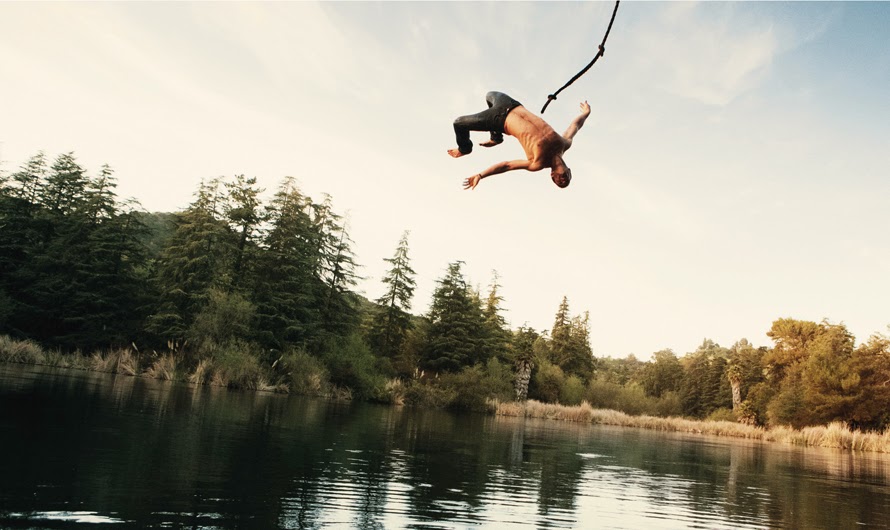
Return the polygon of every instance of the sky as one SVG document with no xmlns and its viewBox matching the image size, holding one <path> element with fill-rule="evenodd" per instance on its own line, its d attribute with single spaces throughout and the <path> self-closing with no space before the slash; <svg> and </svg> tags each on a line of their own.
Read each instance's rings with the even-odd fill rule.
<svg viewBox="0 0 890 530">
<path fill-rule="evenodd" d="M 756 345 L 771 345 L 766 333 L 776 318 L 844 323 L 860 342 L 890 326 L 890 97 L 890 2 L 645 2 L 622 1 L 602 59 L 549 106 L 543 117 L 562 133 L 586 99 L 593 111 L 565 158 L 575 177 L 567 189 L 556 188 L 545 172 L 510 172 L 485 179 L 474 191 L 463 191 L 462 180 L 499 161 L 525 158 L 516 139 L 454 160 L 445 151 L 456 146 L 451 125 L 455 117 L 482 111 L 486 91 L 502 90 L 535 111 L 594 56 L 615 4 L 608 2 L 95 2 L 0 2 L 0 171 L 14 172 L 40 150 L 52 157 L 71 152 L 94 176 L 105 162 L 115 170 L 120 198 L 136 198 L 148 212 L 186 209 L 202 179 L 253 175 L 270 196 L 286 176 L 294 176 L 305 193 L 317 200 L 329 193 L 336 212 L 347 216 L 362 279 L 356 289 L 372 300 L 384 294 L 383 277 L 403 231 L 409 231 L 409 256 L 418 281 L 411 312 L 425 313 L 449 263 L 463 261 L 466 280 L 486 294 L 496 270 L 507 323 L 548 331 L 564 295 L 574 316 L 590 312 L 590 343 L 596 356 L 647 358 L 666 347 L 683 356 L 708 338 L 727 348 L 743 337 Z"/>
</svg>

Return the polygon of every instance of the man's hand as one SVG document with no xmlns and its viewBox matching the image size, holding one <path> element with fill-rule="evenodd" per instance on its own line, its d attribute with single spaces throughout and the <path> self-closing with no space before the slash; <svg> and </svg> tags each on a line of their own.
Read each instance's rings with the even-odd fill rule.
<svg viewBox="0 0 890 530">
<path fill-rule="evenodd" d="M 450 156 L 454 158 L 458 158 L 464 155 L 458 148 L 452 148 L 447 151 L 447 152 Z"/>
<path fill-rule="evenodd" d="M 491 140 L 487 140 L 489 141 L 482 142 L 478 145 L 485 147 L 493 147 L 502 143 L 502 141 L 498 142 Z"/>
<path fill-rule="evenodd" d="M 478 185 L 482 178 L 481 174 L 477 174 L 464 180 L 463 186 L 465 190 L 474 189 Z"/>
<path fill-rule="evenodd" d="M 586 100 L 582 102 L 581 102 L 580 106 L 582 113 L 582 114 L 586 116 L 590 114 L 591 110 L 589 105 L 587 101 Z"/>
</svg>

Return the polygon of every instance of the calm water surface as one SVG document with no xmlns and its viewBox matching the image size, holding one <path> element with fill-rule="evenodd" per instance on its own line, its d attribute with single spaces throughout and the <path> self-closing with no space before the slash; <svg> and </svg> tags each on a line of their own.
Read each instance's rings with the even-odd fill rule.
<svg viewBox="0 0 890 530">
<path fill-rule="evenodd" d="M 138 378 L 0 364 L 0 527 L 7 528 L 477 528 L 890 528 L 890 457 L 648 431 L 357 404 L 336 404 L 294 397 L 174 384 Z"/>
</svg>

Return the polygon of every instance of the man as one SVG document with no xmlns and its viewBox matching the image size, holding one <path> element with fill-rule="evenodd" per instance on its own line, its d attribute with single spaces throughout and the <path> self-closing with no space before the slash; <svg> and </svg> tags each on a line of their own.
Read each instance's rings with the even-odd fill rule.
<svg viewBox="0 0 890 530">
<path fill-rule="evenodd" d="M 559 135 L 541 118 L 530 112 L 517 101 L 500 92 L 489 92 L 486 96 L 488 109 L 477 114 L 459 117 L 453 122 L 458 148 L 448 150 L 448 154 L 455 158 L 472 153 L 473 146 L 470 136 L 470 131 L 490 131 L 490 140 L 479 144 L 485 147 L 492 147 L 503 142 L 503 134 L 516 137 L 525 151 L 527 159 L 501 162 L 486 169 L 480 173 L 466 179 L 463 184 L 464 189 L 475 189 L 481 180 L 492 175 L 520 169 L 535 172 L 545 168 L 551 168 L 551 178 L 558 187 L 563 188 L 568 186 L 572 178 L 570 169 L 566 165 L 561 155 L 571 147 L 573 138 L 581 128 L 590 113 L 590 105 L 585 101 L 581 103 L 581 114 L 575 118 L 563 135 Z"/>
</svg>

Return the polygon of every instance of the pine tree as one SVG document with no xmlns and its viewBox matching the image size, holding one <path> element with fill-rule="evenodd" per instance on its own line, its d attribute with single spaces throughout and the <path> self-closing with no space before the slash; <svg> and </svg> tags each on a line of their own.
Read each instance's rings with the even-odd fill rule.
<svg viewBox="0 0 890 530">
<path fill-rule="evenodd" d="M 352 294 L 351 289 L 357 282 L 358 277 L 356 271 L 357 266 L 352 248 L 352 242 L 348 232 L 348 222 L 333 211 L 331 196 L 325 195 L 323 202 L 313 207 L 315 214 L 315 225 L 319 235 L 319 254 L 320 258 L 318 274 L 323 286 L 319 296 L 320 331 L 329 338 L 346 336 L 358 323 L 358 314 Z"/>
<path fill-rule="evenodd" d="M 503 298 L 500 294 L 500 285 L 497 271 L 492 271 L 492 279 L 483 309 L 484 328 L 485 334 L 484 338 L 485 356 L 489 358 L 495 358 L 501 361 L 509 361 L 511 342 L 511 336 L 504 318 L 501 314 L 501 305 Z"/>
<path fill-rule="evenodd" d="M 568 298 L 564 296 L 558 309 L 551 332 L 550 351 L 550 362 L 559 367 L 567 374 L 573 374 L 584 380 L 589 379 L 592 375 L 594 367 L 594 361 L 592 352 L 589 342 L 589 314 L 585 313 L 584 317 L 572 317 L 569 312 Z"/>
<path fill-rule="evenodd" d="M 5 180 L 0 188 L 0 332 L 20 337 L 25 337 L 29 326 L 35 318 L 34 309 L 26 300 L 26 290 L 34 281 L 36 272 L 33 268 L 33 260 L 39 248 L 39 241 L 42 231 L 39 227 L 39 211 L 41 207 L 38 202 L 40 189 L 45 181 L 48 168 L 47 156 L 41 152 L 34 156 L 18 171 Z"/>
<path fill-rule="evenodd" d="M 577 316 L 573 317 L 569 336 L 569 354 L 567 362 L 562 367 L 567 375 L 575 375 L 583 380 L 587 380 L 591 378 L 595 367 L 593 354 L 589 339 L 590 334 L 589 327 L 589 312 L 585 312 L 582 316 Z"/>
<path fill-rule="evenodd" d="M 392 258 L 384 258 L 384 261 L 390 264 L 390 268 L 381 280 L 387 287 L 386 292 L 376 300 L 377 307 L 373 314 L 367 339 L 375 353 L 389 359 L 394 359 L 400 352 L 409 331 L 412 327 L 409 312 L 415 287 L 415 272 L 410 265 L 408 239 L 409 231 L 404 231 Z"/>
<path fill-rule="evenodd" d="M 247 287 L 250 274 L 247 268 L 256 261 L 257 247 L 257 232 L 260 224 L 265 221 L 259 196 L 264 190 L 256 186 L 257 181 L 255 177 L 247 178 L 243 175 L 236 175 L 234 181 L 225 183 L 225 187 L 228 193 L 226 202 L 223 207 L 223 212 L 231 230 L 236 235 L 236 240 L 231 268 L 231 289 L 237 291 L 241 291 Z"/>
<path fill-rule="evenodd" d="M 427 318 L 429 323 L 422 354 L 423 367 L 434 371 L 457 372 L 463 368 L 487 361 L 483 356 L 484 351 L 480 339 L 483 333 L 481 307 L 473 301 L 473 297 L 461 270 L 463 262 L 459 261 L 449 264 L 445 277 L 439 280 Z"/>
<path fill-rule="evenodd" d="M 312 203 L 297 187 L 295 179 L 289 177 L 283 181 L 266 211 L 269 226 L 262 238 L 263 251 L 258 259 L 254 293 L 254 302 L 256 306 L 258 332 L 265 348 L 280 351 L 289 345 L 304 344 L 315 335 L 319 322 L 318 301 L 322 286 L 317 275 L 321 258 L 319 241 L 320 237 L 312 218 Z"/>
<path fill-rule="evenodd" d="M 177 215 L 176 227 L 172 236 L 158 261 L 155 281 L 155 287 L 159 297 L 154 313 L 149 317 L 148 327 L 161 341 L 183 341 L 195 317 L 206 302 L 210 288 L 225 289 L 230 283 L 230 269 L 228 265 L 234 252 L 236 239 L 221 211 L 224 199 L 221 190 L 222 184 L 220 179 L 214 179 L 200 185 L 194 202 L 185 210 Z"/>
</svg>

